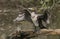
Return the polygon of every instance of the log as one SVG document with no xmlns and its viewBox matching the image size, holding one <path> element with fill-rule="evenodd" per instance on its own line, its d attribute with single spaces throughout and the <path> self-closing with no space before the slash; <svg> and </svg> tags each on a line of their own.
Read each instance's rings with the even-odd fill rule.
<svg viewBox="0 0 60 39">
<path fill-rule="evenodd" d="M 41 34 L 46 35 L 60 35 L 60 29 L 41 29 L 40 31 L 36 32 L 35 33 L 41 35 Z M 21 30 L 21 32 L 30 33 L 34 33 L 34 31 L 35 30 Z"/>
<path fill-rule="evenodd" d="M 18 38 L 19 37 L 24 39 L 31 38 L 35 37 L 39 35 L 60 35 L 60 29 L 41 29 L 40 31 L 36 32 L 33 31 L 35 30 L 23 30 L 17 31 L 11 34 L 10 36 L 11 38 L 11 36 L 14 37 Z"/>
</svg>

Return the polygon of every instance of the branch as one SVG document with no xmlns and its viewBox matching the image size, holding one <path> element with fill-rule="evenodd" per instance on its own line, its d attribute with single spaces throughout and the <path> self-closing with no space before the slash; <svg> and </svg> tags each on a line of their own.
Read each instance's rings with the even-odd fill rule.
<svg viewBox="0 0 60 39">
<path fill-rule="evenodd" d="M 60 29 L 42 29 L 38 32 L 35 32 L 36 33 L 35 34 L 39 35 L 43 35 L 41 34 L 46 35 L 60 35 Z M 34 31 L 32 30 L 21 30 L 21 32 L 30 33 L 28 34 L 34 33 Z"/>
<path fill-rule="evenodd" d="M 16 31 L 9 36 L 12 38 L 18 38 L 19 37 L 24 39 L 31 38 L 35 37 L 39 35 L 60 35 L 60 29 L 42 29 L 38 32 L 34 32 L 34 30 L 24 30 Z"/>
</svg>

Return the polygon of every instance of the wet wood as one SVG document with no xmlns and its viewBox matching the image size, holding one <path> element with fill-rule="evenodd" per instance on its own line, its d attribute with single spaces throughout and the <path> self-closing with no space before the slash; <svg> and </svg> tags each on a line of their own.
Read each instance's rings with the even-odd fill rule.
<svg viewBox="0 0 60 39">
<path fill-rule="evenodd" d="M 41 36 L 41 34 L 46 35 L 60 35 L 60 29 L 41 29 L 40 31 L 36 32 L 35 31 L 36 34 L 40 34 Z M 21 32 L 29 33 L 33 33 L 35 32 L 33 31 L 35 30 L 21 30 Z"/>
<path fill-rule="evenodd" d="M 17 31 L 11 34 L 10 37 L 11 35 L 13 39 L 13 36 L 15 38 L 16 37 L 17 38 L 26 39 L 36 37 L 39 35 L 60 35 L 60 29 L 41 29 L 40 31 L 36 32 L 33 31 L 35 30 L 23 30 Z"/>
</svg>

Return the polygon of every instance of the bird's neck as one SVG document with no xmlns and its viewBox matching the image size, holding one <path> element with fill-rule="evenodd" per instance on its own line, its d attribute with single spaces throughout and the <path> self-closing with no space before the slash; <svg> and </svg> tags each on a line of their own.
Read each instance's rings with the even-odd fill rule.
<svg viewBox="0 0 60 39">
<path fill-rule="evenodd" d="M 33 18 L 36 16 L 35 12 L 32 12 L 31 14 L 31 18 L 32 16 Z"/>
</svg>

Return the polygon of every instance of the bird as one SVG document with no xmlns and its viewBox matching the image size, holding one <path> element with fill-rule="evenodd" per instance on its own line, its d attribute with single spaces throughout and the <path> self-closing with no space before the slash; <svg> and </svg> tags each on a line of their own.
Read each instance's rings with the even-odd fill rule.
<svg viewBox="0 0 60 39">
<path fill-rule="evenodd" d="M 26 20 L 30 22 L 31 20 L 31 24 L 32 22 L 35 28 L 35 31 L 37 31 L 41 29 L 47 29 L 47 24 L 50 24 L 50 20 L 51 16 L 48 11 L 49 10 L 45 10 L 42 14 L 36 14 L 36 12 L 32 11 L 34 12 L 32 12 L 27 9 L 22 10 L 24 11 L 23 14 L 19 14 L 17 18 L 13 20 L 15 21 L 19 21 Z"/>
<path fill-rule="evenodd" d="M 34 25 L 35 29 L 35 31 L 39 30 L 40 29 L 47 29 L 47 24 L 50 24 L 50 20 L 51 16 L 49 12 L 47 11 L 49 10 L 45 10 L 43 14 L 36 14 L 36 12 L 32 12 L 30 13 L 31 15 L 31 19 Z"/>
</svg>

